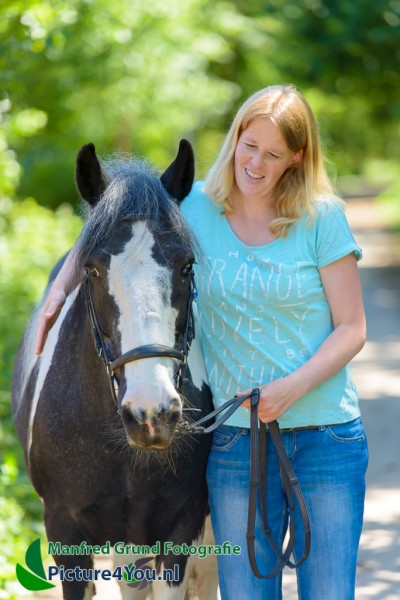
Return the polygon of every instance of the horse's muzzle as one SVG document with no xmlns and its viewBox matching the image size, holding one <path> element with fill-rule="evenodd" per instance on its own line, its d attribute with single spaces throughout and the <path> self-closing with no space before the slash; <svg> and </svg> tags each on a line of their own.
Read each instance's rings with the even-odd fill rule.
<svg viewBox="0 0 400 600">
<path fill-rule="evenodd" d="M 172 440 L 176 426 L 180 419 L 182 414 L 181 409 L 181 401 L 177 398 L 173 398 L 167 403 L 163 402 L 155 408 L 148 409 L 142 408 L 137 408 L 137 404 L 129 401 L 124 401 L 119 411 L 126 433 L 128 442 L 131 446 L 143 449 L 163 450 L 168 448 Z"/>
</svg>

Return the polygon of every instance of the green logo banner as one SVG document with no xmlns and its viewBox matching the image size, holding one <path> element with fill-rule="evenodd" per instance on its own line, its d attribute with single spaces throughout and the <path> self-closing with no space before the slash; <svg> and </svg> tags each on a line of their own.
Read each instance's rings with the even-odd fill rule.
<svg viewBox="0 0 400 600">
<path fill-rule="evenodd" d="M 28 548 L 26 552 L 25 559 L 26 566 L 30 569 L 30 571 L 18 563 L 16 566 L 16 576 L 21 585 L 30 591 L 40 591 L 50 589 L 56 587 L 55 585 L 48 582 L 43 566 L 40 545 L 40 540 L 38 537 Z"/>
</svg>

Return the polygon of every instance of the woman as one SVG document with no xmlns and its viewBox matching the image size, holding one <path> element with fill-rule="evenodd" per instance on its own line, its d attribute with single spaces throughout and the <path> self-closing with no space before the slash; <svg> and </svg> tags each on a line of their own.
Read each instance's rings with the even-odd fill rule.
<svg viewBox="0 0 400 600">
<path fill-rule="evenodd" d="M 315 119 L 307 102 L 293 86 L 271 86 L 252 95 L 237 112 L 221 151 L 205 182 L 197 184 L 181 208 L 195 232 L 206 257 L 196 268 L 203 351 L 215 405 L 255 387 L 260 387 L 259 418 L 266 423 L 278 419 L 285 449 L 294 466 L 309 511 L 312 533 L 311 555 L 297 571 L 300 598 L 307 600 L 351 600 L 354 596 L 357 551 L 362 525 L 367 459 L 367 447 L 355 389 L 347 363 L 361 350 L 365 340 L 365 321 L 357 265 L 361 252 L 350 232 L 339 200 L 335 197 L 325 171 Z M 256 579 L 250 570 L 246 548 L 249 460 L 249 419 L 248 400 L 215 434 L 207 471 L 211 512 L 216 544 L 228 541 L 241 547 L 241 556 L 219 556 L 219 574 L 222 599 L 281 599 L 281 575 L 269 580 Z M 278 544 L 283 542 L 287 525 L 287 505 L 282 489 L 276 455 L 268 435 L 268 514 L 273 535 Z M 57 282 L 42 312 L 38 346 L 40 351 L 48 328 L 65 296 L 64 285 Z M 264 539 L 258 513 L 256 531 L 256 554 L 260 570 L 265 573 L 274 567 L 277 560 Z M 302 556 L 301 531 L 294 551 L 298 559 Z"/>
</svg>

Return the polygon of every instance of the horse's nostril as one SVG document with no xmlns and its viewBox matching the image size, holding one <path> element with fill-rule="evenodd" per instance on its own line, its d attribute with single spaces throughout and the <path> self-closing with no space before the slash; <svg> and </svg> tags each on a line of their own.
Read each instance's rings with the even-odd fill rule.
<svg viewBox="0 0 400 600">
<path fill-rule="evenodd" d="M 128 426 L 138 426 L 144 421 L 146 417 L 145 415 L 145 411 L 133 411 L 127 406 L 125 406 L 120 409 L 120 414 L 124 422 Z"/>
<path fill-rule="evenodd" d="M 134 411 L 134 412 L 136 416 L 140 422 L 144 422 L 147 418 L 147 412 L 145 409 L 141 409 L 141 408 Z"/>
<path fill-rule="evenodd" d="M 167 404 L 163 403 L 159 405 L 159 409 L 155 415 L 156 421 L 161 421 L 169 425 L 175 425 L 179 421 L 181 414 L 181 405 L 179 399 L 172 398 Z"/>
<path fill-rule="evenodd" d="M 181 416 L 181 411 L 175 410 L 173 411 L 171 411 L 168 418 L 168 423 L 171 425 L 175 425 L 179 420 Z"/>
<path fill-rule="evenodd" d="M 181 406 L 181 402 L 179 398 L 177 397 L 170 399 L 170 410 L 179 410 L 180 412 Z"/>
</svg>

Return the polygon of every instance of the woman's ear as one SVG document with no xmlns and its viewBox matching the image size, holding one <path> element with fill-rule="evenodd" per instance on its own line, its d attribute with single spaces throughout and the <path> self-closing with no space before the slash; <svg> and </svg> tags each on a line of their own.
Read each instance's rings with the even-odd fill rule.
<svg viewBox="0 0 400 600">
<path fill-rule="evenodd" d="M 295 153 L 291 160 L 289 164 L 289 168 L 295 166 L 296 166 L 301 162 L 303 155 L 303 149 L 301 149 Z"/>
</svg>

